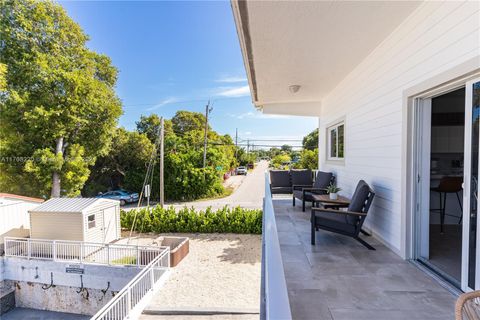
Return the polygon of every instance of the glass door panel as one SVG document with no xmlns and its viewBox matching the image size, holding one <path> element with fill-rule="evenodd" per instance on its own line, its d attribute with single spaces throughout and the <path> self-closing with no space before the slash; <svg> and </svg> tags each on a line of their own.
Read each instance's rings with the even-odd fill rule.
<svg viewBox="0 0 480 320">
<path fill-rule="evenodd" d="M 464 229 L 465 234 L 463 240 L 464 245 L 463 248 L 463 274 L 462 289 L 466 291 L 479 288 L 479 250 L 478 241 L 479 224 L 478 213 L 479 203 L 478 199 L 479 187 L 478 178 L 479 180 L 480 130 L 480 81 L 477 80 L 466 84 L 466 121 L 467 125 L 465 131 L 467 139 L 465 146 L 465 183 L 465 196 L 464 200 L 465 208 L 463 216 L 465 220 Z"/>
</svg>

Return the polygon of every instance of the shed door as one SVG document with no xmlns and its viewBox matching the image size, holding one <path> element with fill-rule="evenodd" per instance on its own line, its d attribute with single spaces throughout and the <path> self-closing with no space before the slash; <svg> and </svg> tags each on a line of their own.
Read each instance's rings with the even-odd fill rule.
<svg viewBox="0 0 480 320">
<path fill-rule="evenodd" d="M 116 216 L 116 207 L 112 207 L 108 208 L 103 211 L 104 225 L 104 242 L 107 243 L 112 241 L 116 239 L 117 237 L 117 232 L 116 227 L 117 229 Z"/>
</svg>

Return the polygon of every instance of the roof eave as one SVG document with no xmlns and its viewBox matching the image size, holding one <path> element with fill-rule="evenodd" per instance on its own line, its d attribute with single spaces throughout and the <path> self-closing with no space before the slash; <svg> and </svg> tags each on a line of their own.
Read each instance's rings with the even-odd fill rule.
<svg viewBox="0 0 480 320">
<path fill-rule="evenodd" d="M 247 1 L 243 0 L 231 0 L 231 5 L 235 22 L 236 28 L 245 68 L 251 93 L 252 101 L 256 108 L 262 109 L 262 105 L 258 102 L 258 94 L 256 78 L 253 59 L 253 54 L 250 33 L 249 29 Z"/>
</svg>

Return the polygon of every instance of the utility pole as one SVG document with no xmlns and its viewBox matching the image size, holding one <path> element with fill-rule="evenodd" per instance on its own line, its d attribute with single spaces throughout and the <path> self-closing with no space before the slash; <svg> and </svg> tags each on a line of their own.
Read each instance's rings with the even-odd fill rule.
<svg viewBox="0 0 480 320">
<path fill-rule="evenodd" d="M 207 150 L 208 132 L 208 116 L 209 114 L 212 110 L 212 108 L 210 108 L 210 100 L 209 100 L 206 106 L 205 113 L 205 123 L 204 142 L 203 163 L 203 168 L 207 167 L 206 166 L 206 156 Z"/>
<path fill-rule="evenodd" d="M 237 158 L 238 142 L 238 128 L 236 128 L 235 139 L 235 147 L 236 145 L 235 152 L 235 159 L 239 160 Z"/>
<path fill-rule="evenodd" d="M 250 141 L 248 138 L 247 143 L 247 155 L 249 152 L 249 148 L 250 144 L 249 141 Z"/>
<path fill-rule="evenodd" d="M 160 166 L 159 170 L 160 174 L 160 205 L 163 209 L 164 203 L 164 119 L 165 118 L 161 117 L 160 132 L 160 162 L 159 160 Z"/>
</svg>

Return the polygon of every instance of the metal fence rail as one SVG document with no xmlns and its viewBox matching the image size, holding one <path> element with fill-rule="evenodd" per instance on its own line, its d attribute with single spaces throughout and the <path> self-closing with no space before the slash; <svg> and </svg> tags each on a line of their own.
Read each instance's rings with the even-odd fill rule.
<svg viewBox="0 0 480 320">
<path fill-rule="evenodd" d="M 169 248 L 157 256 L 111 300 L 91 318 L 95 320 L 112 319 L 119 320 L 128 318 L 135 319 L 140 315 L 148 301 L 158 288 L 166 277 L 170 264 L 170 255 Z"/>
<path fill-rule="evenodd" d="M 121 244 L 111 244 L 61 240 L 34 239 L 24 238 L 4 237 L 4 244 L 5 256 L 10 257 L 18 257 L 30 259 L 42 259 L 47 260 L 110 265 L 121 265 L 146 266 L 157 257 L 167 251 L 169 252 L 169 247 L 127 245 Z"/>
<path fill-rule="evenodd" d="M 261 319 L 274 320 L 280 319 L 284 320 L 288 320 L 292 319 L 290 306 L 284 272 L 277 229 L 270 185 L 269 172 L 265 172 L 265 195 L 263 207 L 262 257 L 262 271 L 261 300 Z"/>
</svg>

